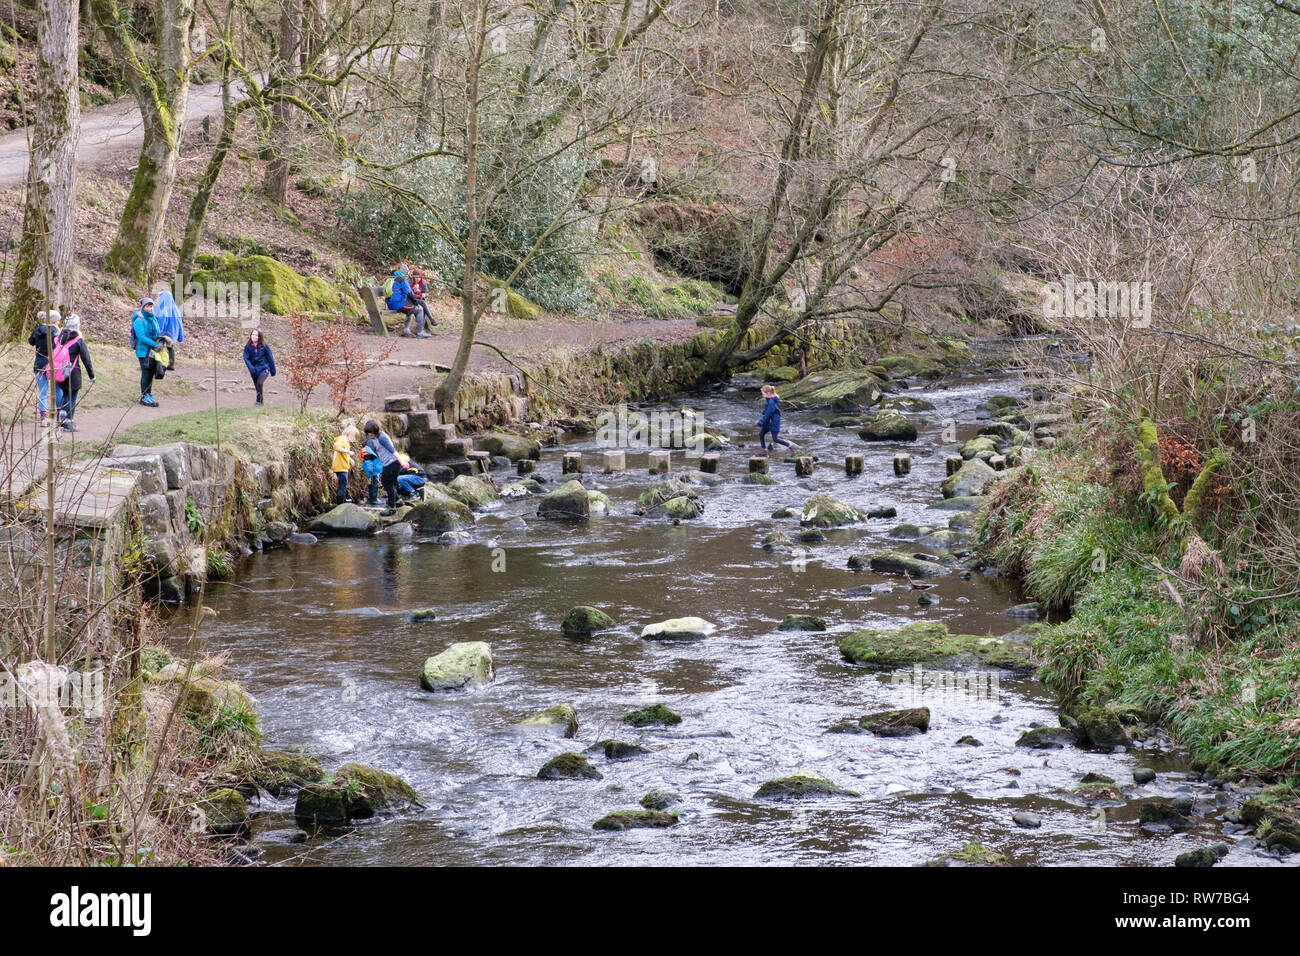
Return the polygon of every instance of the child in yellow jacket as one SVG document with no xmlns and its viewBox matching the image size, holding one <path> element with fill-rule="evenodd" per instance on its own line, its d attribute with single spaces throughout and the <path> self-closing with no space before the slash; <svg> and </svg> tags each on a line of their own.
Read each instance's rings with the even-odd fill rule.
<svg viewBox="0 0 1300 956">
<path fill-rule="evenodd" d="M 359 433 L 355 426 L 347 425 L 333 443 L 334 456 L 332 464 L 332 470 L 337 476 L 337 487 L 336 504 L 341 504 L 347 500 L 348 475 L 351 469 L 353 460 L 352 443 L 359 438 Z"/>
</svg>

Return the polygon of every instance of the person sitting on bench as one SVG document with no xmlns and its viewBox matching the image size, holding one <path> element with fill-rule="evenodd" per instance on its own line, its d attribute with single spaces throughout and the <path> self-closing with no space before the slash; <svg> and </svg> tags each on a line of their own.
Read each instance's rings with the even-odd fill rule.
<svg viewBox="0 0 1300 956">
<path fill-rule="evenodd" d="M 429 337 L 428 333 L 424 332 L 424 313 L 419 308 L 413 296 L 411 287 L 407 279 L 405 267 L 400 265 L 393 274 L 392 293 L 384 300 L 390 311 L 401 312 L 405 317 L 402 335 L 406 337 L 413 337 L 410 326 L 412 317 L 417 318 L 417 328 L 414 337 Z"/>
</svg>

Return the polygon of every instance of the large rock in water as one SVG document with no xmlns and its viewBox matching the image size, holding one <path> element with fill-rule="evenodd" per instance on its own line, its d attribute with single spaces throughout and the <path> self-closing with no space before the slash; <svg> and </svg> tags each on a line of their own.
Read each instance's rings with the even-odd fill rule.
<svg viewBox="0 0 1300 956">
<path fill-rule="evenodd" d="M 588 518 L 592 512 L 592 503 L 589 492 L 578 480 L 574 479 L 567 482 L 545 495 L 539 505 L 538 514 L 541 518 L 557 520 L 578 520 Z"/>
<path fill-rule="evenodd" d="M 885 441 L 907 442 L 916 440 L 918 433 L 916 425 L 895 408 L 887 408 L 878 413 L 859 432 L 859 437 L 866 442 Z"/>
<path fill-rule="evenodd" d="M 396 813 L 421 805 L 418 794 L 404 781 L 395 775 L 356 763 L 342 765 L 332 776 L 304 787 L 298 795 L 294 810 L 295 819 L 318 824 L 335 823 Z"/>
<path fill-rule="evenodd" d="M 432 691 L 452 689 L 481 685 L 494 679 L 493 663 L 490 646 L 484 642 L 464 642 L 453 644 L 442 652 L 425 660 L 419 679 L 421 688 Z"/>
<path fill-rule="evenodd" d="M 468 507 L 475 510 L 481 510 L 494 501 L 499 497 L 497 491 L 487 482 L 479 478 L 468 475 L 459 475 L 446 488 L 447 494 Z"/>
<path fill-rule="evenodd" d="M 817 494 L 806 503 L 800 517 L 801 526 L 825 528 L 837 527 L 864 520 L 864 515 L 857 509 L 829 495 Z"/>
<path fill-rule="evenodd" d="M 644 627 L 641 636 L 647 640 L 668 641 L 674 640 L 683 641 L 692 641 L 701 640 L 713 633 L 717 626 L 698 617 L 684 617 L 651 624 Z"/>
<path fill-rule="evenodd" d="M 944 624 L 936 622 L 919 622 L 899 628 L 860 631 L 846 637 L 840 644 L 841 655 L 849 662 L 884 669 L 904 668 L 916 664 L 942 665 L 952 667 L 973 663 L 1014 671 L 1030 669 L 1029 652 L 1024 645 L 993 636 L 952 634 Z"/>
<path fill-rule="evenodd" d="M 505 457 L 513 461 L 524 459 L 540 459 L 540 443 L 535 439 L 504 433 L 494 433 L 476 437 L 474 443 L 476 449 L 487 451 L 491 454 Z"/>
<path fill-rule="evenodd" d="M 609 616 L 599 609 L 589 606 L 575 606 L 568 611 L 561 623 L 561 630 L 564 635 L 570 637 L 586 637 L 598 631 L 613 627 L 615 623 Z"/>
<path fill-rule="evenodd" d="M 942 483 L 941 490 L 944 498 L 968 497 L 982 495 L 988 485 L 997 479 L 999 473 L 978 457 L 966 461 L 960 469 Z"/>
<path fill-rule="evenodd" d="M 702 513 L 702 506 L 697 499 L 686 496 L 677 496 L 651 509 L 649 513 L 650 517 L 667 517 L 680 520 L 687 520 L 698 518 Z"/>
<path fill-rule="evenodd" d="M 585 755 L 576 753 L 565 753 L 557 756 L 548 761 L 538 772 L 537 778 L 544 780 L 573 779 L 589 779 L 598 780 L 604 777 L 595 767 L 591 766 Z"/>
<path fill-rule="evenodd" d="M 474 526 L 475 519 L 471 509 L 461 501 L 452 498 L 439 488 L 435 491 L 429 491 L 426 485 L 426 500 L 412 508 L 405 516 L 405 520 L 419 528 L 422 532 L 429 533 L 457 531 Z"/>
<path fill-rule="evenodd" d="M 637 505 L 642 508 L 652 509 L 665 504 L 671 500 L 679 497 L 698 498 L 698 491 L 679 479 L 674 478 L 666 481 L 653 484 L 638 496 Z"/>
<path fill-rule="evenodd" d="M 877 376 L 865 370 L 850 370 L 844 371 L 815 373 L 781 389 L 781 399 L 784 406 L 793 409 L 824 407 L 845 411 L 855 411 L 862 407 L 873 405 L 879 401 L 882 393 L 881 382 Z"/>
<path fill-rule="evenodd" d="M 521 722 L 521 726 L 551 728 L 560 730 L 565 738 L 572 738 L 576 735 L 579 725 L 579 718 L 576 710 L 571 704 L 561 704 L 544 709 L 526 718 Z"/>
<path fill-rule="evenodd" d="M 771 780 L 762 784 L 754 796 L 760 799 L 782 799 L 829 795 L 843 795 L 858 796 L 858 793 L 840 787 L 821 775 L 809 772 L 801 772 L 790 776 Z"/>
<path fill-rule="evenodd" d="M 939 576 L 949 573 L 949 569 L 938 562 L 925 560 L 900 551 L 886 551 L 870 557 L 868 564 L 871 570 L 881 573 L 898 574 L 907 574 L 914 578 Z"/>
<path fill-rule="evenodd" d="M 377 517 L 372 513 L 354 504 L 345 502 L 312 520 L 309 531 L 318 534 L 350 535 L 355 536 L 372 534 L 378 529 L 379 523 Z"/>
<path fill-rule="evenodd" d="M 612 812 L 593 823 L 593 830 L 618 831 L 637 828 L 664 828 L 674 826 L 679 822 L 676 814 L 664 811 L 645 809 L 626 809 Z"/>
</svg>

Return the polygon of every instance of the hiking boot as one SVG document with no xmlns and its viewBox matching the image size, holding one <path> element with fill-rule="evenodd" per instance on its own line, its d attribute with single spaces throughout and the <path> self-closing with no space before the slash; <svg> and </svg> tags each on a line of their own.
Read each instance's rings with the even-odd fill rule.
<svg viewBox="0 0 1300 956">
<path fill-rule="evenodd" d="M 421 339 L 426 339 L 432 337 L 430 333 L 422 331 L 415 336 Z"/>
<path fill-rule="evenodd" d="M 415 337 L 413 333 L 408 329 L 404 328 L 401 333 L 401 337 Z"/>
<path fill-rule="evenodd" d="M 389 507 L 380 512 L 380 516 L 386 517 L 394 515 L 396 513 L 396 509 Z"/>
<path fill-rule="evenodd" d="M 78 427 L 73 420 L 67 419 L 62 424 L 63 431 L 74 432 L 78 431 Z"/>
<path fill-rule="evenodd" d="M 143 395 L 140 400 L 140 404 L 141 404 L 147 407 L 158 407 L 158 404 L 154 398 L 150 395 Z"/>
</svg>

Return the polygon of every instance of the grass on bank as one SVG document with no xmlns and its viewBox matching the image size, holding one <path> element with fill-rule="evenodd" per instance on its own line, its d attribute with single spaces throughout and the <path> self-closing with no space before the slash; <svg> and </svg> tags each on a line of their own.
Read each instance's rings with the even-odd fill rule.
<svg viewBox="0 0 1300 956">
<path fill-rule="evenodd" d="M 1033 646 L 1044 663 L 1039 675 L 1069 705 L 1107 706 L 1132 719 L 1161 723 L 1190 750 L 1195 760 L 1221 774 L 1279 780 L 1300 772 L 1300 599 L 1265 600 L 1249 573 L 1234 571 L 1181 608 L 1170 591 L 1187 590 L 1172 572 L 1179 567 L 1179 544 L 1140 499 L 1127 499 L 1118 487 L 1094 483 L 1074 462 L 1086 458 L 1062 453 L 1028 466 L 1001 486 L 982 518 L 978 542 L 982 552 L 1009 572 L 1023 575 L 1032 598 L 1073 612 L 1066 622 L 1041 628 Z M 1198 626 L 1207 616 L 1225 623 L 1210 637 Z"/>
<path fill-rule="evenodd" d="M 325 433 L 337 426 L 333 417 L 327 413 L 310 410 L 301 416 L 296 410 L 269 406 L 262 406 L 200 411 L 171 415 L 133 425 L 118 433 L 111 444 L 153 446 L 177 442 L 188 442 L 201 445 L 217 446 L 219 436 L 222 447 L 237 452 L 247 459 L 260 464 L 285 458 L 281 449 L 294 445 L 294 440 L 307 426 L 320 426 Z"/>
</svg>

